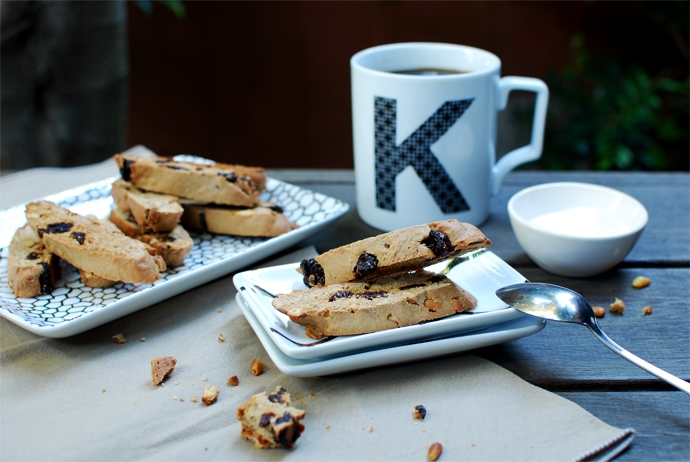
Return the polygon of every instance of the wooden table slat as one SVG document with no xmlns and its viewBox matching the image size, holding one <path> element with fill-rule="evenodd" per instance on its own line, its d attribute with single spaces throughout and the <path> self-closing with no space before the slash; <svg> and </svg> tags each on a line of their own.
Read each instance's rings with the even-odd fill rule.
<svg viewBox="0 0 690 462">
<path fill-rule="evenodd" d="M 512 195 L 528 186 L 554 181 L 578 181 L 590 183 L 614 185 L 618 189 L 631 195 L 644 204 L 650 215 L 649 223 L 633 249 L 623 262 L 623 266 L 652 267 L 670 266 L 677 267 L 690 267 L 690 183 L 688 175 L 674 173 L 658 174 L 630 173 L 554 172 L 514 172 L 508 175 L 501 191 L 490 203 L 490 218 L 479 227 L 493 242 L 492 250 L 511 265 L 532 265 L 531 260 L 520 247 L 510 225 L 506 204 Z M 338 171 L 334 180 L 330 180 L 328 172 L 322 173 L 320 182 L 312 180 L 303 187 L 341 199 L 351 205 L 350 215 L 340 220 L 337 226 L 330 228 L 327 237 L 311 240 L 320 252 L 382 232 L 363 223 L 356 214 L 356 200 L 354 188 L 354 175 L 345 171 Z M 288 172 L 283 178 L 287 181 L 291 179 L 300 179 L 300 174 Z"/>
<path fill-rule="evenodd" d="M 623 462 L 632 461 L 690 461 L 690 402 L 687 395 L 679 391 L 672 392 L 648 392 L 558 393 L 562 397 L 576 403 L 597 417 L 609 424 L 621 428 L 633 428 L 636 432 L 635 438 L 630 448 L 615 460 Z"/>
</svg>

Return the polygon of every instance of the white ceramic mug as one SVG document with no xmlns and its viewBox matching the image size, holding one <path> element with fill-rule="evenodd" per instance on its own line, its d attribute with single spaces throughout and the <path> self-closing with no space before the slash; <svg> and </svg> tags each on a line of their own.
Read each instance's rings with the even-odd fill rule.
<svg viewBox="0 0 690 462">
<path fill-rule="evenodd" d="M 360 217 L 371 226 L 387 231 L 423 223 L 452 218 L 479 225 L 488 217 L 490 197 L 498 192 L 507 173 L 520 164 L 538 159 L 541 155 L 549 90 L 542 80 L 525 77 L 500 77 L 501 60 L 493 54 L 473 47 L 439 43 L 401 43 L 374 47 L 355 54 L 350 60 L 352 96 L 354 156 L 357 204 Z M 536 92 L 535 110 L 530 144 L 509 152 L 496 163 L 495 156 L 497 112 L 505 108 L 509 93 L 514 90 Z M 421 69 L 451 70 L 455 72 L 441 75 L 410 75 L 395 72 Z"/>
</svg>

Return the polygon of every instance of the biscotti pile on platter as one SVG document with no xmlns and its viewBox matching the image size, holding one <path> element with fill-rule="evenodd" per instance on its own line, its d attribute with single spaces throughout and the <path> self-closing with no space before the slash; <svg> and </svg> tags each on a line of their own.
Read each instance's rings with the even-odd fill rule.
<svg viewBox="0 0 690 462">
<path fill-rule="evenodd" d="M 309 289 L 280 294 L 272 301 L 274 307 L 306 330 L 306 335 L 316 339 L 326 336 L 341 336 L 368 333 L 412 325 L 441 318 L 476 307 L 476 298 L 445 276 L 424 270 L 429 265 L 491 246 L 491 241 L 475 226 L 455 220 L 446 220 L 411 227 L 379 235 L 328 251 L 314 258 L 302 260 L 300 267 L 304 282 Z"/>
<path fill-rule="evenodd" d="M 39 201 L 26 204 L 27 224 L 16 231 L 10 243 L 8 259 L 8 282 L 17 297 L 28 298 L 51 293 L 57 279 L 60 259 L 76 267 L 84 284 L 89 287 L 109 287 L 119 281 L 138 284 L 150 284 L 161 278 L 161 272 L 168 267 L 182 265 L 193 248 L 193 240 L 186 230 L 194 228 L 214 233 L 250 237 L 273 237 L 295 229 L 280 208 L 272 203 L 261 203 L 258 198 L 265 188 L 266 178 L 264 168 L 224 164 L 200 164 L 192 162 L 180 162 L 148 153 L 151 155 L 118 154 L 114 156 L 122 176 L 112 184 L 113 207 L 107 220 L 80 215 L 49 201 Z"/>
<path fill-rule="evenodd" d="M 260 194 L 264 191 L 266 183 L 265 170 L 261 167 L 224 164 L 202 164 L 191 162 L 178 162 L 166 157 L 119 154 L 114 157 L 123 177 L 114 184 L 113 197 L 119 209 L 116 213 L 122 216 L 131 211 L 132 219 L 144 230 L 151 229 L 160 233 L 162 228 L 172 230 L 171 226 L 178 220 L 185 228 L 201 229 L 214 233 L 250 237 L 274 237 L 285 233 L 295 228 L 277 204 L 260 202 Z M 111 220 L 117 223 L 122 218 L 111 216 Z M 145 216 L 152 210 L 156 211 L 153 216 Z"/>
</svg>

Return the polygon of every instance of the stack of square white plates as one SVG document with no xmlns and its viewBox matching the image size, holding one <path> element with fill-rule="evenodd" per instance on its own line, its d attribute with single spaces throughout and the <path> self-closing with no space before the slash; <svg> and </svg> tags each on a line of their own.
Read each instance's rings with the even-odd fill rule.
<svg viewBox="0 0 690 462">
<path fill-rule="evenodd" d="M 301 377 L 335 374 L 352 370 L 410 361 L 469 350 L 511 341 L 539 332 L 545 325 L 546 321 L 525 315 L 509 307 L 496 297 L 495 290 L 505 286 L 526 281 L 522 275 L 490 251 L 480 250 L 473 253 L 431 266 L 427 270 L 445 273 L 450 279 L 474 295 L 477 300 L 477 307 L 467 312 L 416 325 L 366 334 L 337 337 L 328 337 L 318 340 L 307 337 L 304 329 L 273 308 L 271 302 L 275 295 L 296 290 L 308 290 L 298 272 L 299 262 L 239 273 L 234 276 L 233 281 L 238 291 L 238 304 L 273 362 L 284 374 Z"/>
</svg>

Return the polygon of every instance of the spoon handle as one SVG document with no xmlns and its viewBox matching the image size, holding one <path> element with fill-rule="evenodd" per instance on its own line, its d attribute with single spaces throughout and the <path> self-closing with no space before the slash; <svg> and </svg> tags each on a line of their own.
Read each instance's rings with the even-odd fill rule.
<svg viewBox="0 0 690 462">
<path fill-rule="evenodd" d="M 639 367 L 654 375 L 690 395 L 690 383 L 683 380 L 653 365 L 631 353 L 620 346 L 610 338 L 599 328 L 598 324 L 594 321 L 585 324 L 599 340 L 612 350 Z"/>
</svg>

